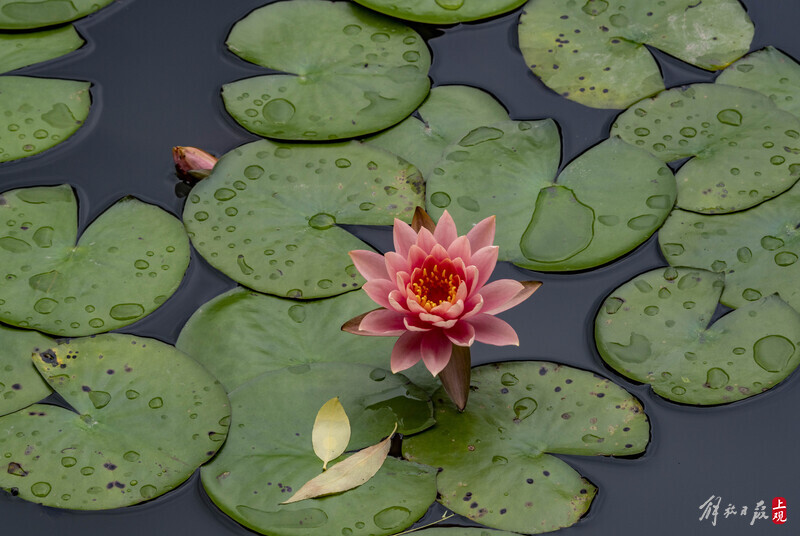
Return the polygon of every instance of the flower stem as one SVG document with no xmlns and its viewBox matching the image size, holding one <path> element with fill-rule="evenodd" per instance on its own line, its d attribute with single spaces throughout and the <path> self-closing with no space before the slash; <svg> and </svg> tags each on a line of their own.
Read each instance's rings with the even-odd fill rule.
<svg viewBox="0 0 800 536">
<path fill-rule="evenodd" d="M 440 372 L 439 377 L 446 392 L 459 410 L 463 411 L 466 406 L 469 394 L 470 386 L 471 362 L 470 347 L 464 347 L 453 344 L 451 356 L 447 366 Z"/>
</svg>

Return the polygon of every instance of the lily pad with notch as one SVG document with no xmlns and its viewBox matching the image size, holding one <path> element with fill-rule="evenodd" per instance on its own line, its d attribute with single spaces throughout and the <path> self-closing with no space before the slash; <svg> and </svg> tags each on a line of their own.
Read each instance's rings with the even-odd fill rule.
<svg viewBox="0 0 800 536">
<path fill-rule="evenodd" d="M 67 25 L 61 27 L 37 32 L 15 33 L 0 33 L 0 73 L 12 71 L 19 68 L 53 59 L 67 54 L 79 48 L 85 43 L 72 25 Z"/>
<path fill-rule="evenodd" d="M 664 91 L 652 99 L 640 102 L 619 116 L 610 133 L 647 150 L 665 162 L 691 157 L 676 174 L 678 189 L 677 206 L 682 209 L 709 214 L 734 212 L 754 206 L 787 190 L 800 178 L 800 118 L 780 109 L 766 96 L 751 90 L 719 84 L 696 84 Z"/>
<path fill-rule="evenodd" d="M 221 158 L 210 175 L 193 189 L 184 209 L 184 222 L 196 249 L 210 264 L 241 284 L 260 292 L 305 299 L 333 296 L 357 288 L 363 283 L 347 252 L 369 247 L 336 224 L 391 225 L 396 217 L 410 222 L 415 207 L 422 204 L 424 186 L 417 169 L 395 155 L 354 142 L 327 144 L 285 144 L 262 140 L 239 147 Z"/>
<path fill-rule="evenodd" d="M 0 416 L 19 410 L 37 402 L 49 396 L 52 391 L 48 385 L 39 374 L 31 361 L 31 355 L 47 349 L 54 344 L 53 340 L 36 332 L 14 329 L 0 324 L 0 383 Z"/>
<path fill-rule="evenodd" d="M 791 306 L 800 311 L 800 236 L 800 217 L 797 210 L 800 205 L 800 183 L 788 191 L 756 207 L 732 214 L 708 216 L 681 210 L 674 210 L 659 233 L 659 243 L 665 258 L 671 265 L 688 266 L 724 273 L 726 278 L 726 285 L 721 297 L 722 304 L 732 307 L 740 307 L 776 292 Z"/>
<path fill-rule="evenodd" d="M 753 24 L 738 0 L 664 0 L 657 2 L 650 0 L 530 0 L 524 8 L 519 27 L 519 45 L 528 66 L 548 87 L 567 98 L 588 106 L 599 108 L 624 108 L 663 89 L 664 84 L 659 67 L 646 46 L 657 48 L 688 63 L 707 70 L 720 70 L 748 52 L 754 32 Z"/>
<path fill-rule="evenodd" d="M 225 441 L 230 419 L 230 407 L 224 389 L 203 367 L 172 347 L 156 340 L 116 334 L 66 341 L 34 355 L 34 363 L 41 374 L 75 411 L 55 406 L 38 404 L 0 418 L 0 428 L 16 432 L 0 435 L 0 448 L 6 455 L 0 475 L 0 486 L 27 500 L 48 506 L 81 510 L 96 510 L 127 506 L 157 497 L 181 484 L 203 463 L 213 456 Z M 170 433 L 161 433 L 166 426 Z"/>
<path fill-rule="evenodd" d="M 633 455 L 643 452 L 649 440 L 650 429 L 648 420 L 639 401 L 620 387 L 606 379 L 588 372 L 547 362 L 532 361 L 494 364 L 474 368 L 472 372 L 470 404 L 466 412 L 460 414 L 442 390 L 433 396 L 437 427 L 403 441 L 403 454 L 407 459 L 440 468 L 437 482 L 441 503 L 454 512 L 491 528 L 526 533 L 542 533 L 573 525 L 587 511 L 597 491 L 595 486 L 554 454 L 583 455 Z"/>
<path fill-rule="evenodd" d="M 511 11 L 524 4 L 527 0 L 482 0 L 478 2 L 473 0 L 354 0 L 360 4 L 371 9 L 390 16 L 402 19 L 430 24 L 452 24 L 478 20 L 493 17 Z"/>
<path fill-rule="evenodd" d="M 0 287 L 3 302 L 0 306 L 0 320 L 12 325 L 62 336 L 88 335 L 116 329 L 130 324 L 157 309 L 178 287 L 189 263 L 189 241 L 179 221 L 163 210 L 130 197 L 120 200 L 94 221 L 78 239 L 77 232 L 77 202 L 70 185 L 34 187 L 0 193 L 0 212 L 7 223 L 0 235 L 0 247 L 2 251 Z"/>
<path fill-rule="evenodd" d="M 37 28 L 65 23 L 81 18 L 99 10 L 113 2 L 113 0 L 0 0 L 0 30 L 20 30 Z"/>
<path fill-rule="evenodd" d="M 40 153 L 61 143 L 73 134 L 82 126 L 88 115 L 91 103 L 89 91 L 90 83 L 77 81 L 16 76 L 0 76 L 0 94 L 4 95 L 0 103 L 0 112 L 7 126 L 0 133 L 0 162 L 15 160 Z"/>
<path fill-rule="evenodd" d="M 460 228 L 469 228 L 482 219 L 494 214 L 497 218 L 496 244 L 500 246 L 499 260 L 508 260 L 522 267 L 542 271 L 566 271 L 590 268 L 606 263 L 630 251 L 646 240 L 662 224 L 675 200 L 675 182 L 671 171 L 661 162 L 644 151 L 615 138 L 602 142 L 575 159 L 556 178 L 560 155 L 560 143 L 557 127 L 552 120 L 537 121 L 507 121 L 477 128 L 447 149 L 427 182 L 427 206 L 432 215 L 438 218 L 446 208 Z"/>
<path fill-rule="evenodd" d="M 268 371 L 318 362 L 357 363 L 382 367 L 388 365 L 395 337 L 356 337 L 341 330 L 341 326 L 350 319 L 373 308 L 376 304 L 363 292 L 352 292 L 331 298 L 300 303 L 238 288 L 221 295 L 201 306 L 192 316 L 181 331 L 176 346 L 196 359 L 218 378 L 229 392 Z M 439 382 L 421 364 L 403 372 L 416 384 L 430 392 L 438 388 Z"/>
<path fill-rule="evenodd" d="M 223 86 L 222 95 L 228 112 L 244 127 L 258 135 L 287 140 L 320 140 L 345 139 L 372 133 L 394 125 L 412 113 L 427 95 L 430 87 L 428 75 L 431 59 L 426 43 L 414 30 L 398 22 L 348 2 L 333 3 L 325 0 L 296 0 L 273 3 L 254 11 L 235 25 L 226 41 L 229 49 L 243 59 L 286 74 L 274 74 L 242 80 Z"/>
<path fill-rule="evenodd" d="M 390 434 L 395 424 L 399 424 L 398 433 L 411 434 L 433 425 L 431 402 L 426 394 L 400 376 L 385 371 L 377 377 L 374 367 L 360 365 L 317 363 L 266 373 L 230 393 L 234 422 L 228 441 L 217 457 L 201 471 L 202 483 L 213 502 L 229 516 L 252 530 L 275 536 L 304 536 L 338 534 L 358 536 L 395 534 L 408 527 L 425 513 L 436 497 L 436 471 L 432 468 L 389 457 L 374 477 L 359 487 L 342 493 L 282 505 L 298 488 L 321 472 L 321 465 L 312 448 L 312 430 L 317 411 L 326 400 L 338 396 L 349 417 L 352 433 L 348 449 L 357 450 L 376 443 Z"/>
<path fill-rule="evenodd" d="M 723 404 L 759 394 L 782 381 L 800 364 L 800 353 L 795 349 L 800 343 L 800 314 L 776 295 L 767 296 L 727 314 L 709 326 L 725 284 L 725 275 L 696 269 L 668 267 L 646 272 L 616 289 L 605 301 L 595 321 L 595 337 L 601 357 L 614 369 L 633 380 L 649 384 L 658 395 L 677 402 L 700 405 Z"/>
<path fill-rule="evenodd" d="M 731 85 L 753 90 L 768 96 L 777 107 L 800 117 L 800 65 L 790 57 L 771 46 L 747 55 L 724 70 L 716 80 L 717 84 Z"/>
<path fill-rule="evenodd" d="M 435 164 L 441 159 L 443 151 L 451 144 L 459 140 L 468 133 L 484 125 L 509 119 L 508 114 L 503 106 L 489 94 L 473 87 L 453 85 L 434 87 L 418 111 L 419 118 L 412 115 L 397 125 L 364 141 L 369 145 L 386 150 L 398 155 L 415 165 L 426 179 L 430 177 Z"/>
</svg>

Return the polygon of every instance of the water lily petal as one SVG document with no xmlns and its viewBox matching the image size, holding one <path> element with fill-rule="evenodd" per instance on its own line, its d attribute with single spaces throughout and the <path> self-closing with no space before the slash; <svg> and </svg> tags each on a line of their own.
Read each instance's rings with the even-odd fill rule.
<svg viewBox="0 0 800 536">
<path fill-rule="evenodd" d="M 437 315 L 428 313 L 426 312 L 427 313 L 423 313 L 419 314 L 419 316 L 420 320 L 431 323 L 438 322 L 440 322 L 444 320 L 443 318 Z"/>
<path fill-rule="evenodd" d="M 444 329 L 442 330 L 447 330 L 455 326 L 459 319 L 451 319 L 449 320 L 444 320 L 431 323 L 434 327 Z"/>
<path fill-rule="evenodd" d="M 387 279 L 374 279 L 366 282 L 362 287 L 369 297 L 379 305 L 387 308 L 391 307 L 388 297 L 392 291 L 396 290 L 394 282 Z"/>
<path fill-rule="evenodd" d="M 406 303 L 406 294 L 403 292 L 397 290 L 393 290 L 389 295 L 388 300 L 390 308 L 391 309 L 398 312 L 405 312 L 409 309 L 403 305 Z"/>
<path fill-rule="evenodd" d="M 396 274 L 404 272 L 409 273 L 410 269 L 409 263 L 407 258 L 400 255 L 395 252 L 388 252 L 384 255 L 385 267 L 390 279 L 395 279 Z"/>
<path fill-rule="evenodd" d="M 349 251 L 349 254 L 354 263 L 356 268 L 363 277 L 369 281 L 375 279 L 388 279 L 388 274 L 386 268 L 386 264 L 383 255 L 371 251 L 361 250 Z"/>
<path fill-rule="evenodd" d="M 378 309 L 367 314 L 362 320 L 359 326 L 359 330 L 386 336 L 400 336 L 406 331 L 406 327 L 403 321 L 405 315 L 395 311 L 384 309 Z"/>
<path fill-rule="evenodd" d="M 465 311 L 460 318 L 465 319 L 473 316 L 477 314 L 482 310 L 484 303 L 483 298 L 481 294 L 476 294 L 465 301 Z"/>
<path fill-rule="evenodd" d="M 524 301 L 532 295 L 537 290 L 541 287 L 541 282 L 535 281 L 525 281 L 520 283 L 523 287 L 517 294 L 500 306 L 494 307 L 492 308 L 485 304 L 485 309 L 483 312 L 487 314 L 497 314 L 513 307 Z M 488 302 L 485 292 L 493 283 L 485 286 L 481 291 L 481 293 L 488 305 Z"/>
<path fill-rule="evenodd" d="M 466 235 L 470 242 L 472 251 L 478 252 L 478 250 L 493 244 L 495 233 L 495 216 L 490 216 L 475 225 Z"/>
<path fill-rule="evenodd" d="M 449 248 L 452 242 L 458 238 L 456 226 L 454 221 L 447 211 L 445 210 L 438 222 L 435 229 L 434 234 L 435 239 L 445 248 Z"/>
<path fill-rule="evenodd" d="M 431 249 L 430 254 L 428 258 L 431 258 L 438 262 L 444 261 L 445 259 L 449 260 L 447 250 L 440 244 L 435 244 Z"/>
<path fill-rule="evenodd" d="M 487 314 L 495 314 L 508 308 L 504 306 L 521 292 L 525 288 L 520 282 L 509 279 L 504 279 L 491 282 L 480 289 L 480 293 L 484 300 L 484 307 L 483 312 Z"/>
<path fill-rule="evenodd" d="M 418 234 L 416 243 L 426 254 L 430 254 L 431 251 L 436 244 L 437 246 L 437 242 L 432 233 L 426 229 L 422 228 Z"/>
<path fill-rule="evenodd" d="M 409 268 L 413 273 L 414 269 L 422 267 L 426 258 L 428 254 L 415 244 L 410 247 L 408 254 L 408 260 Z"/>
<path fill-rule="evenodd" d="M 403 321 L 404 329 L 410 331 L 423 332 L 432 330 L 430 324 L 422 321 L 417 317 L 410 315 L 404 315 Z"/>
<path fill-rule="evenodd" d="M 393 235 L 395 250 L 399 255 L 404 257 L 408 256 L 410 247 L 417 242 L 417 234 L 408 224 L 398 219 L 394 219 Z"/>
<path fill-rule="evenodd" d="M 475 252 L 472 258 L 473 265 L 477 268 L 478 272 L 477 289 L 479 289 L 486 283 L 494 269 L 497 261 L 499 250 L 499 246 L 487 246 Z"/>
<path fill-rule="evenodd" d="M 452 328 L 446 330 L 445 334 L 452 343 L 461 346 L 467 347 L 472 345 L 475 339 L 475 329 L 469 322 L 461 321 L 455 324 Z"/>
<path fill-rule="evenodd" d="M 391 356 L 391 369 L 393 374 L 409 368 L 418 362 L 422 357 L 420 346 L 424 335 L 423 333 L 408 331 L 401 336 L 394 345 Z"/>
<path fill-rule="evenodd" d="M 452 345 L 450 341 L 441 330 L 434 330 L 423 335 L 421 346 L 421 352 L 423 361 L 430 372 L 435 376 L 446 367 L 451 355 Z"/>
<path fill-rule="evenodd" d="M 479 314 L 470 318 L 469 323 L 475 328 L 475 339 L 480 342 L 497 346 L 514 345 L 519 345 L 518 337 L 514 329 L 506 322 L 494 316 L 486 314 Z"/>
<path fill-rule="evenodd" d="M 457 259 L 462 259 L 463 263 L 467 264 L 471 263 L 471 248 L 469 240 L 466 236 L 462 236 L 455 239 L 448 247 L 447 252 L 449 257 L 454 260 L 454 264 Z"/>
</svg>

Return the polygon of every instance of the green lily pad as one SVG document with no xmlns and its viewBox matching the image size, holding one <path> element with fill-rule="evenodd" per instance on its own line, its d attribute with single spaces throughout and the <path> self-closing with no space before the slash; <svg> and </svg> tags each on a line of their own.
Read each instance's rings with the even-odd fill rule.
<svg viewBox="0 0 800 536">
<path fill-rule="evenodd" d="M 188 265 L 189 257 L 188 239 L 179 221 L 161 209 L 129 197 L 119 201 L 97 219 L 77 239 L 77 203 L 72 190 L 67 184 L 53 187 L 36 187 L 13 190 L 0 194 L 0 211 L 6 223 L 0 235 L 2 277 L 0 281 L 0 320 L 12 325 L 64 336 L 88 335 L 116 329 L 130 324 L 157 309 L 177 288 Z"/>
<path fill-rule="evenodd" d="M 53 340 L 36 332 L 19 330 L 0 325 L 0 383 L 0 416 L 22 409 L 43 399 L 52 392 L 50 388 L 37 372 L 31 361 L 31 355 L 51 347 Z"/>
<path fill-rule="evenodd" d="M 800 311 L 800 265 L 797 261 L 800 254 L 800 234 L 798 212 L 800 205 L 800 183 L 785 193 L 750 210 L 728 215 L 706 216 L 675 209 L 659 233 L 659 243 L 666 260 L 673 265 L 695 267 L 725 273 L 726 285 L 721 300 L 723 304 L 736 308 L 774 293 L 779 293 L 782 299 Z"/>
<path fill-rule="evenodd" d="M 477 20 L 491 17 L 511 11 L 524 4 L 526 0 L 482 0 L 478 2 L 466 0 L 354 0 L 359 4 L 376 11 L 394 17 L 407 20 L 432 24 L 451 24 Z"/>
<path fill-rule="evenodd" d="M 72 25 L 38 32 L 18 33 L 0 33 L 0 74 L 29 65 L 60 57 L 81 47 L 84 42 Z"/>
<path fill-rule="evenodd" d="M 769 389 L 787 377 L 800 363 L 800 354 L 795 347 L 800 344 L 800 314 L 776 295 L 764 297 L 724 316 L 709 326 L 725 284 L 724 275 L 697 269 L 668 267 L 654 270 L 641 275 L 618 288 L 605 301 L 595 321 L 595 337 L 601 356 L 611 367 L 631 379 L 649 384 L 658 395 L 679 402 L 701 405 L 721 404 L 753 396 Z"/>
<path fill-rule="evenodd" d="M 395 423 L 399 423 L 398 433 L 413 433 L 433 424 L 431 404 L 427 396 L 401 376 L 367 366 L 344 364 L 312 364 L 267 373 L 233 391 L 230 396 L 233 409 L 233 426 L 227 443 L 218 456 L 201 470 L 202 484 L 214 503 L 233 519 L 251 529 L 274 536 L 301 536 L 343 534 L 358 536 L 394 534 L 406 528 L 423 515 L 436 498 L 436 473 L 434 469 L 389 457 L 376 475 L 365 484 L 346 492 L 286 505 L 280 505 L 306 482 L 321 473 L 322 465 L 312 449 L 311 433 L 317 411 L 329 399 L 338 396 L 349 417 L 352 433 L 348 449 L 357 450 L 376 443 L 390 434 Z"/>
<path fill-rule="evenodd" d="M 659 49 L 690 64 L 709 70 L 720 70 L 749 51 L 754 31 L 753 25 L 738 0 L 664 0 L 657 2 L 647 0 L 529 0 L 520 19 L 519 44 L 526 62 L 534 73 L 549 87 L 563 96 L 585 105 L 598 108 L 624 108 L 663 89 L 664 85 L 658 65 L 645 45 Z"/>
<path fill-rule="evenodd" d="M 778 108 L 788 111 L 796 116 L 800 116 L 800 65 L 791 58 L 773 47 L 768 47 L 747 55 L 724 70 L 716 80 L 717 84 L 731 85 L 750 89 L 768 96 Z"/>
<path fill-rule="evenodd" d="M 83 17 L 97 11 L 110 4 L 113 0 L 0 0 L 0 30 L 15 30 L 36 28 L 69 22 Z"/>
<path fill-rule="evenodd" d="M 0 486 L 27 500 L 55 507 L 85 510 L 115 508 L 138 503 L 163 494 L 184 481 L 219 449 L 225 439 L 230 419 L 230 407 L 224 389 L 204 368 L 172 347 L 156 340 L 116 334 L 67 341 L 33 356 L 34 362 L 41 374 L 76 411 L 48 405 L 34 405 L 0 419 L 0 429 L 15 432 L 0 434 L 0 451 L 5 453 L 4 470 L 0 472 Z"/>
<path fill-rule="evenodd" d="M 428 97 L 418 110 L 419 118 L 412 116 L 393 127 L 366 140 L 365 143 L 394 153 L 415 165 L 425 178 L 429 178 L 436 163 L 441 159 L 443 151 L 451 144 L 461 139 L 465 134 L 484 125 L 509 119 L 504 107 L 490 95 L 478 89 L 466 86 L 440 86 L 432 89 Z"/>
<path fill-rule="evenodd" d="M 222 95 L 228 112 L 244 127 L 257 135 L 288 140 L 324 140 L 348 138 L 376 132 L 397 123 L 412 113 L 428 94 L 430 83 L 427 75 L 431 60 L 427 45 L 416 32 L 400 23 L 347 2 L 333 3 L 321 0 L 296 0 L 274 3 L 254 11 L 235 25 L 226 41 L 229 49 L 243 59 L 287 74 L 275 74 L 242 80 L 223 86 Z"/>
<path fill-rule="evenodd" d="M 8 127 L 0 130 L 0 162 L 10 161 L 40 153 L 64 141 L 82 126 L 89 112 L 90 104 L 89 83 L 76 81 L 14 76 L 1 76 L 0 81 L 0 94 L 4 95 L 0 103 L 0 113 Z"/>
<path fill-rule="evenodd" d="M 176 344 L 177 348 L 194 357 L 219 379 L 229 392 L 247 381 L 267 372 L 287 367 L 319 362 L 358 363 L 386 368 L 396 337 L 355 336 L 341 330 L 341 326 L 350 319 L 375 308 L 375 304 L 364 292 L 352 292 L 332 298 L 301 303 L 256 293 L 239 288 L 223 294 L 206 303 L 195 312 L 183 328 Z M 421 364 L 403 372 L 416 384 L 432 393 L 440 383 Z"/>
<path fill-rule="evenodd" d="M 745 209 L 769 199 L 791 187 L 800 175 L 800 118 L 777 108 L 768 97 L 750 90 L 718 84 L 695 84 L 691 86 L 664 91 L 654 98 L 637 104 L 619 116 L 610 132 L 645 149 L 665 162 L 693 156 L 676 174 L 678 189 L 677 207 L 703 213 L 726 213 Z"/>
<path fill-rule="evenodd" d="M 573 525 L 587 510 L 598 489 L 567 464 L 551 454 L 587 455 L 630 455 L 643 452 L 649 440 L 649 423 L 639 401 L 617 385 L 589 372 L 545 362 L 515 362 L 481 366 L 472 370 L 470 403 L 464 413 L 460 413 L 441 390 L 434 398 L 437 425 L 429 431 L 403 441 L 403 454 L 409 460 L 441 468 L 437 481 L 441 503 L 453 511 L 492 528 L 528 533 L 542 533 Z"/>
<path fill-rule="evenodd" d="M 497 217 L 496 244 L 500 246 L 499 258 L 526 268 L 542 271 L 563 271 L 590 268 L 606 263 L 630 251 L 647 239 L 662 223 L 675 201 L 675 184 L 671 171 L 658 160 L 644 151 L 615 138 L 603 142 L 572 161 L 556 179 L 560 150 L 558 130 L 553 120 L 527 122 L 507 121 L 476 129 L 448 148 L 427 182 L 427 207 L 434 217 L 439 217 L 446 208 L 460 228 L 467 228 L 493 214 Z"/>
<path fill-rule="evenodd" d="M 257 291 L 303 299 L 332 296 L 357 288 L 363 283 L 348 254 L 350 250 L 369 248 L 364 243 L 335 224 L 391 225 L 396 217 L 409 222 L 415 207 L 423 203 L 423 182 L 415 168 L 395 155 L 354 142 L 330 144 L 282 144 L 261 140 L 237 148 L 220 159 L 210 176 L 194 188 L 184 209 L 184 222 L 198 252 L 212 265 L 236 281 Z"/>
</svg>

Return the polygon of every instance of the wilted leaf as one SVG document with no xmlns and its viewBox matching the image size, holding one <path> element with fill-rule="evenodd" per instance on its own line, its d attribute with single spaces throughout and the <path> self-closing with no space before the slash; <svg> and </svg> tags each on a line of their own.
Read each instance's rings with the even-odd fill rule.
<svg viewBox="0 0 800 536">
<path fill-rule="evenodd" d="M 315 454 L 324 462 L 323 470 L 327 469 L 327 463 L 335 459 L 345 451 L 350 439 L 350 422 L 343 407 L 337 397 L 326 402 L 318 412 L 312 433 L 312 442 Z"/>
<path fill-rule="evenodd" d="M 376 474 L 383 464 L 389 452 L 392 437 L 397 429 L 397 422 L 392 432 L 386 439 L 379 443 L 364 449 L 337 464 L 327 471 L 303 485 L 290 499 L 280 504 L 287 504 L 307 499 L 346 491 L 359 486 L 367 482 Z"/>
</svg>

